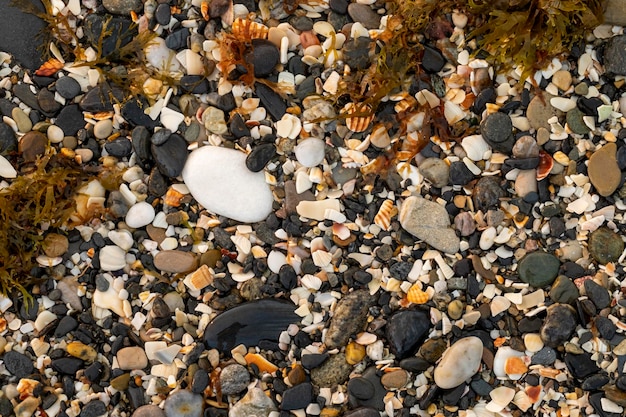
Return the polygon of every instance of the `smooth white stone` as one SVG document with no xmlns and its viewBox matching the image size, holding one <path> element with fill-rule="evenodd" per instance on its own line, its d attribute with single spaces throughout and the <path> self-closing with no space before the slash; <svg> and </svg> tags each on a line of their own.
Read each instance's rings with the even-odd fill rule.
<svg viewBox="0 0 626 417">
<path fill-rule="evenodd" d="M 298 161 L 299 162 L 306 167 L 313 167 L 318 165 L 323 162 L 325 154 L 324 152 L 325 146 L 325 142 L 320 139 L 314 138 L 309 138 L 299 143 L 295 148 L 295 155 Z"/>
<path fill-rule="evenodd" d="M 497 231 L 496 231 L 495 227 L 492 226 L 484 230 L 481 235 L 479 242 L 479 245 L 482 250 L 487 250 L 491 248 L 493 246 Z"/>
<path fill-rule="evenodd" d="M 0 155 L 0 177 L 7 178 L 16 178 L 17 176 L 17 171 L 12 165 L 4 156 Z"/>
<path fill-rule="evenodd" d="M 127 225 L 132 228 L 138 228 L 143 227 L 149 224 L 154 220 L 155 216 L 155 210 L 149 203 L 145 202 L 139 202 L 131 207 L 128 211 L 125 220 Z"/>
<path fill-rule="evenodd" d="M 440 362 L 435 369 L 434 374 L 435 383 L 442 389 L 447 389 L 454 388 L 464 382 L 476 373 L 480 366 L 483 350 L 483 342 L 477 337 L 471 336 L 459 340 L 447 349 L 444 353 Z"/>
<path fill-rule="evenodd" d="M 62 129 L 59 127 L 55 125 L 50 125 L 47 130 L 47 134 L 48 138 L 51 143 L 58 143 L 62 142 L 64 137 L 64 133 Z"/>
<path fill-rule="evenodd" d="M 108 237 L 114 244 L 118 246 L 125 251 L 128 251 L 132 246 L 134 242 L 133 236 L 130 231 L 126 230 L 113 230 L 108 232 Z"/>
<path fill-rule="evenodd" d="M 100 265 L 102 270 L 109 271 L 116 271 L 122 269 L 126 266 L 126 252 L 121 248 L 117 246 L 113 245 L 108 245 L 103 247 L 100 251 Z"/>
<path fill-rule="evenodd" d="M 235 150 L 211 146 L 205 146 L 194 151 L 189 155 L 182 173 L 183 179 L 193 197 L 209 211 L 245 223 L 251 223 L 263 220 L 272 212 L 273 197 L 269 186 L 265 181 L 265 176 L 263 172 L 254 173 L 247 169 L 245 164 L 246 154 Z"/>
</svg>

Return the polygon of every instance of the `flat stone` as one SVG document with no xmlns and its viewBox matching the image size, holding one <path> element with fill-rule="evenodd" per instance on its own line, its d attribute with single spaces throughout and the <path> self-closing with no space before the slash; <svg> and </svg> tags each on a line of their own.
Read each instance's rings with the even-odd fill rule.
<svg viewBox="0 0 626 417">
<path fill-rule="evenodd" d="M 122 15 L 129 15 L 132 11 L 137 12 L 141 10 L 142 6 L 141 0 L 103 0 L 102 4 L 107 11 L 113 14 Z"/>
<path fill-rule="evenodd" d="M 380 24 L 381 16 L 376 13 L 369 4 L 352 3 L 347 6 L 347 11 L 349 15 L 353 20 L 353 21 L 361 23 L 366 29 L 378 29 Z"/>
<path fill-rule="evenodd" d="M 391 352 L 399 359 L 403 359 L 415 353 L 419 348 L 427 334 L 429 323 L 428 317 L 424 312 L 411 310 L 407 311 L 400 311 L 391 316 L 386 326 L 386 336 Z"/>
<path fill-rule="evenodd" d="M 566 304 L 570 304 L 574 302 L 578 297 L 579 293 L 578 289 L 572 280 L 566 276 L 560 274 L 553 283 L 550 289 L 549 294 L 550 297 L 554 302 Z"/>
<path fill-rule="evenodd" d="M 621 180 L 621 171 L 618 165 L 616 156 L 617 152 L 617 147 L 615 143 L 608 143 L 593 153 L 589 159 L 588 168 L 588 172 L 589 178 L 598 193 L 602 196 L 608 196 L 612 194 L 620 184 Z"/>
<path fill-rule="evenodd" d="M 194 151 L 190 154 L 182 173 L 183 179 L 195 199 L 209 211 L 242 222 L 250 223 L 264 220 L 272 211 L 273 196 L 262 172 L 255 173 L 250 171 L 246 166 L 246 154 L 235 150 L 210 146 L 205 146 Z"/>
<path fill-rule="evenodd" d="M 511 153 L 514 143 L 514 139 L 512 131 L 513 128 L 511 118 L 507 114 L 499 112 L 495 112 L 486 117 L 480 125 L 482 137 L 495 151 L 501 152 L 507 154 Z"/>
<path fill-rule="evenodd" d="M 65 136 L 72 136 L 76 135 L 78 131 L 84 127 L 86 123 L 85 123 L 82 112 L 79 108 L 79 106 L 74 104 L 62 108 L 57 117 L 55 123 L 58 127 L 62 129 Z"/>
<path fill-rule="evenodd" d="M 282 410 L 292 410 L 303 409 L 307 407 L 309 403 L 313 400 L 314 396 L 313 388 L 312 384 L 308 382 L 304 382 L 286 390 L 283 395 L 281 406 Z"/>
<path fill-rule="evenodd" d="M 585 292 L 588 297 L 595 305 L 599 310 L 603 309 L 609 306 L 611 302 L 611 297 L 607 289 L 592 280 L 585 280 L 584 283 Z"/>
<path fill-rule="evenodd" d="M 470 336 L 459 340 L 448 348 L 434 371 L 434 379 L 436 384 L 443 389 L 449 389 L 454 388 L 463 383 L 477 372 L 480 366 L 483 350 L 483 343 L 478 337 Z"/>
<path fill-rule="evenodd" d="M 448 184 L 450 177 L 450 166 L 444 161 L 438 158 L 426 158 L 419 166 L 419 171 L 434 187 L 441 188 Z"/>
<path fill-rule="evenodd" d="M 196 255 L 192 253 L 175 250 L 165 250 L 156 254 L 154 258 L 154 267 L 162 271 L 172 273 L 186 273 L 191 272 L 197 269 L 198 260 Z"/>
<path fill-rule="evenodd" d="M 521 280 L 535 287 L 540 288 L 552 284 L 557 276 L 560 268 L 560 261 L 553 255 L 545 252 L 537 251 L 526 254 L 518 263 L 518 272 Z"/>
<path fill-rule="evenodd" d="M 243 366 L 239 364 L 232 364 L 223 368 L 219 376 L 222 393 L 226 395 L 235 395 L 240 393 L 245 390 L 250 381 L 250 375 L 247 369 Z"/>
<path fill-rule="evenodd" d="M 590 234 L 588 242 L 588 248 L 591 255 L 598 263 L 605 264 L 611 262 L 616 262 L 619 258 L 624 250 L 624 243 L 620 235 L 614 232 L 610 229 L 606 227 L 601 227 Z"/>
<path fill-rule="evenodd" d="M 255 77 L 263 78 L 269 76 L 280 61 L 280 53 L 278 49 L 271 41 L 264 39 L 252 39 L 252 53 L 247 58 L 252 65 L 253 65 Z"/>
<path fill-rule="evenodd" d="M 590 130 L 588 126 L 584 122 L 583 118 L 585 115 L 580 109 L 575 108 L 567 112 L 566 117 L 566 121 L 568 126 L 572 132 L 578 134 L 582 135 L 587 134 Z"/>
<path fill-rule="evenodd" d="M 137 370 L 145 368 L 148 364 L 148 359 L 145 352 L 143 348 L 135 346 L 133 347 L 127 347 L 123 348 L 118 351 L 116 356 L 119 368 L 123 370 Z"/>
<path fill-rule="evenodd" d="M 132 414 L 131 417 L 166 417 L 165 412 L 155 405 L 149 404 L 138 407 Z"/>
<path fill-rule="evenodd" d="M 182 172 L 188 157 L 187 143 L 183 137 L 178 134 L 172 134 L 163 144 L 159 145 L 151 144 L 151 152 L 157 167 L 162 174 L 167 177 L 170 178 L 178 177 Z"/>
<path fill-rule="evenodd" d="M 268 112 L 272 117 L 275 121 L 279 121 L 286 112 L 287 108 L 285 101 L 281 98 L 279 94 L 266 85 L 258 82 L 254 85 L 256 93 L 260 100 L 262 105 L 266 108 Z"/>
<path fill-rule="evenodd" d="M 73 78 L 69 76 L 60 77 L 55 84 L 56 90 L 63 98 L 68 99 L 72 99 L 78 95 L 81 91 L 81 87 L 79 83 Z"/>
<path fill-rule="evenodd" d="M 607 72 L 616 75 L 626 75 L 626 58 L 623 53 L 626 49 L 626 35 L 620 35 L 611 38 L 607 43 L 604 52 L 604 67 Z M 621 9 L 625 8 L 622 4 Z"/>
<path fill-rule="evenodd" d="M 409 374 L 404 370 L 396 370 L 384 374 L 381 379 L 381 383 L 388 389 L 399 389 L 405 386 L 409 380 Z"/>
<path fill-rule="evenodd" d="M 262 389 L 256 387 L 249 390 L 244 397 L 231 407 L 228 413 L 229 417 L 248 417 L 252 416 L 261 417 L 268 417 L 272 412 L 276 411 L 276 407 L 272 399 L 268 397 Z"/>
<path fill-rule="evenodd" d="M 571 306 L 563 304 L 554 304 L 547 308 L 547 314 L 540 332 L 542 340 L 547 347 L 554 348 L 569 340 L 576 327 L 577 323 L 575 312 Z"/>
<path fill-rule="evenodd" d="M 166 417 L 201 417 L 203 414 L 204 399 L 202 395 L 196 394 L 186 390 L 179 390 L 170 395 L 165 401 L 164 410 Z"/>
<path fill-rule="evenodd" d="M 255 346 L 262 340 L 268 340 L 277 341 L 279 336 L 290 324 L 299 322 L 299 318 L 294 312 L 295 308 L 294 304 L 271 299 L 264 299 L 236 305 L 237 306 L 218 315 L 207 327 L 204 333 L 205 337 L 205 342 L 209 349 L 217 348 L 221 351 L 229 351 L 239 344 L 243 344 L 249 347 Z"/>
<path fill-rule="evenodd" d="M 449 216 L 445 208 L 438 204 L 416 196 L 412 196 L 403 201 L 399 217 L 400 223 L 405 230 L 433 247 L 446 253 L 456 253 L 459 249 L 460 241 L 453 229 L 450 228 L 450 221 Z"/>
<path fill-rule="evenodd" d="M 10 351 L 5 353 L 2 359 L 6 368 L 9 373 L 18 377 L 19 378 L 24 378 L 31 374 L 34 370 L 33 362 L 25 355 L 16 351 Z"/>
<path fill-rule="evenodd" d="M 534 129 L 538 129 L 542 127 L 550 131 L 550 126 L 547 120 L 554 116 L 558 115 L 558 111 L 550 103 L 550 101 L 553 96 L 544 92 L 543 93 L 535 95 L 528 105 L 527 112 L 527 117 L 530 124 Z"/>
<path fill-rule="evenodd" d="M 346 345 L 350 337 L 363 330 L 366 324 L 368 308 L 375 302 L 367 290 L 358 290 L 352 292 L 341 299 L 338 303 L 334 311 L 324 342 L 329 349 L 338 348 Z"/>
</svg>

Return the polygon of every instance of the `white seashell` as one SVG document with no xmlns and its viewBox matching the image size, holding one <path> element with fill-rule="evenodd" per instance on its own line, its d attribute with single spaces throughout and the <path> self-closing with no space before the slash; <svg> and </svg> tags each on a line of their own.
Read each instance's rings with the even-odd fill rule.
<svg viewBox="0 0 626 417">
<path fill-rule="evenodd" d="M 251 248 L 251 244 L 250 240 L 246 237 L 241 235 L 233 235 L 235 236 L 231 236 L 231 240 L 236 246 L 239 251 L 246 255 L 250 254 Z"/>
<path fill-rule="evenodd" d="M 337 223 L 343 223 L 347 220 L 346 216 L 342 213 L 336 210 L 332 209 L 326 209 L 325 211 L 324 218 L 328 220 L 330 220 Z"/>
<path fill-rule="evenodd" d="M 490 309 L 492 316 L 496 316 L 501 313 L 505 311 L 510 307 L 511 303 L 512 302 L 503 296 L 497 296 L 492 299 L 490 305 Z"/>
<path fill-rule="evenodd" d="M 332 209 L 337 211 L 341 211 L 341 206 L 339 200 L 335 199 L 324 199 L 326 200 L 310 201 L 301 201 L 296 207 L 297 214 L 303 217 L 315 220 L 322 221 L 325 219 L 324 217 L 326 209 Z"/>
<path fill-rule="evenodd" d="M 49 257 L 45 255 L 40 255 L 38 256 L 37 256 L 36 260 L 39 265 L 43 267 L 53 267 L 58 265 L 63 261 L 63 257 Z"/>
<path fill-rule="evenodd" d="M 524 412 L 526 412 L 533 404 L 528 395 L 525 391 L 521 390 L 515 394 L 513 401 L 514 404 Z"/>
<path fill-rule="evenodd" d="M 508 375 L 505 370 L 505 366 L 508 359 L 512 357 L 523 357 L 524 353 L 515 350 L 508 346 L 501 346 L 496 352 L 494 356 L 493 366 L 493 370 L 496 377 L 500 379 L 509 379 L 516 380 L 521 378 L 521 374 L 517 378 L 517 375 Z"/>
<path fill-rule="evenodd" d="M 160 120 L 164 127 L 171 130 L 172 132 L 176 132 L 179 126 L 184 120 L 184 115 L 178 112 L 167 107 L 162 107 L 160 114 Z"/>
<path fill-rule="evenodd" d="M 287 137 L 291 139 L 295 139 L 299 136 L 302 127 L 300 119 L 292 114 L 286 113 L 281 119 L 275 123 L 276 132 L 279 137 Z"/>
<path fill-rule="evenodd" d="M 492 390 L 489 395 L 493 399 L 487 404 L 486 409 L 488 410 L 497 413 L 503 410 L 513 399 L 515 395 L 515 389 L 503 386 L 500 386 Z"/>
<path fill-rule="evenodd" d="M 199 291 L 212 284 L 214 279 L 213 275 L 211 271 L 207 265 L 203 265 L 195 271 L 187 275 L 183 281 L 184 284 L 193 291 Z"/>
<path fill-rule="evenodd" d="M 309 274 L 305 274 L 301 279 L 302 286 L 310 290 L 314 290 L 317 291 L 321 287 L 322 281 L 317 277 L 313 275 Z"/>
<path fill-rule="evenodd" d="M 554 97 L 550 99 L 550 104 L 557 109 L 563 111 L 563 112 L 567 112 L 575 108 L 576 107 L 576 103 L 573 99 L 564 97 Z"/>
<path fill-rule="evenodd" d="M 299 195 L 300 194 L 307 190 L 311 188 L 313 184 L 311 180 L 309 179 L 309 175 L 303 170 L 297 173 L 295 179 L 296 191 Z"/>
<path fill-rule="evenodd" d="M 0 155 L 0 177 L 6 178 L 8 179 L 17 177 L 17 171 L 12 165 L 4 156 Z"/>
<path fill-rule="evenodd" d="M 481 135 L 473 135 L 465 137 L 462 141 L 461 145 L 467 154 L 468 158 L 473 161 L 478 161 L 486 159 L 488 151 L 490 150 L 490 147 Z"/>
<path fill-rule="evenodd" d="M 100 256 L 101 269 L 108 271 L 116 271 L 122 269 L 126 266 L 126 252 L 118 246 L 112 245 L 108 245 L 103 247 L 100 251 Z"/>
<path fill-rule="evenodd" d="M 495 227 L 492 226 L 484 230 L 481 234 L 479 242 L 479 245 L 482 250 L 488 250 L 493 246 L 495 237 L 497 232 Z"/>
<path fill-rule="evenodd" d="M 236 282 L 244 282 L 250 279 L 254 278 L 255 275 L 253 271 L 248 271 L 250 272 L 242 273 L 233 273 L 232 275 L 232 279 Z"/>
<path fill-rule="evenodd" d="M 448 123 L 448 124 L 452 125 L 465 118 L 466 114 L 464 110 L 457 104 L 451 101 L 446 101 L 444 104 L 444 115 Z"/>
<path fill-rule="evenodd" d="M 321 268 L 323 268 L 327 266 L 331 263 L 332 259 L 332 254 L 326 251 L 322 250 L 315 251 L 317 252 L 312 253 L 312 258 L 315 265 Z"/>
<path fill-rule="evenodd" d="M 204 67 L 201 56 L 190 49 L 185 49 L 176 54 L 177 59 L 186 70 L 188 75 L 204 75 Z"/>
<path fill-rule="evenodd" d="M 283 265 L 287 264 L 287 259 L 285 254 L 279 251 L 273 250 L 268 254 L 267 261 L 268 267 L 271 271 L 275 273 L 279 273 L 280 269 Z"/>
<path fill-rule="evenodd" d="M 335 223 L 332 227 L 333 234 L 342 240 L 345 240 L 349 238 L 351 233 L 350 229 L 343 224 L 337 223 Z"/>
<path fill-rule="evenodd" d="M 326 21 L 318 21 L 313 25 L 313 29 L 316 33 L 328 38 L 336 34 L 334 27 L 331 24 Z"/>
</svg>

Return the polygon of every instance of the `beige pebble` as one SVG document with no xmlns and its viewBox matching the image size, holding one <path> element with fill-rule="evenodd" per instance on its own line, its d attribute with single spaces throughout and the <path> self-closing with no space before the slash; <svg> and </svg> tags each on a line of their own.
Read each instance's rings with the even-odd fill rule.
<svg viewBox="0 0 626 417">
<path fill-rule="evenodd" d="M 552 83 L 562 91 L 567 91 L 572 84 L 572 77 L 569 71 L 559 70 L 553 75 L 552 79 Z"/>
<path fill-rule="evenodd" d="M 16 122 L 18 129 L 19 133 L 25 133 L 31 130 L 33 126 L 32 122 L 27 114 L 19 107 L 15 107 L 12 111 L 12 119 Z"/>
<path fill-rule="evenodd" d="M 185 273 L 193 271 L 197 268 L 197 257 L 192 253 L 175 250 L 165 250 L 165 251 L 158 252 L 154 258 L 154 265 L 159 270 L 172 273 Z"/>
<path fill-rule="evenodd" d="M 135 346 L 133 347 L 126 347 L 119 350 L 116 356 L 119 368 L 123 370 L 132 370 L 141 369 L 145 368 L 148 364 L 148 359 L 144 350 L 140 347 Z"/>
<path fill-rule="evenodd" d="M 381 377 L 381 382 L 385 388 L 390 389 L 399 389 L 405 386 L 409 379 L 409 374 L 404 370 L 400 369 L 386 373 Z"/>
<path fill-rule="evenodd" d="M 50 125 L 47 130 L 47 134 L 48 138 L 51 143 L 58 143 L 62 142 L 64 138 L 64 134 L 63 130 L 59 127 L 55 125 Z"/>
<path fill-rule="evenodd" d="M 96 138 L 101 139 L 105 139 L 112 134 L 113 128 L 112 122 L 110 119 L 100 120 L 94 126 L 94 134 Z"/>
</svg>

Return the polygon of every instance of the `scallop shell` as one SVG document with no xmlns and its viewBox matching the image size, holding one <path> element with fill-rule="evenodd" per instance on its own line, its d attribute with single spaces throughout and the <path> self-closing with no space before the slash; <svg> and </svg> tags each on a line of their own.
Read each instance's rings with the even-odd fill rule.
<svg viewBox="0 0 626 417">
<path fill-rule="evenodd" d="M 508 387 L 504 386 L 500 386 L 491 391 L 489 394 L 492 399 L 492 401 L 487 404 L 486 409 L 492 412 L 498 413 L 504 409 L 513 399 L 515 395 L 515 389 Z"/>
<path fill-rule="evenodd" d="M 391 222 L 391 218 L 395 215 L 397 211 L 392 200 L 388 199 L 384 201 L 374 219 L 374 223 L 379 226 L 386 231 L 389 229 Z"/>
<path fill-rule="evenodd" d="M 324 250 L 319 250 L 313 253 L 312 254 L 312 258 L 315 265 L 321 268 L 323 268 L 327 266 L 331 263 L 332 259 L 332 254 Z"/>
<path fill-rule="evenodd" d="M 346 127 L 353 132 L 357 133 L 365 131 L 369 126 L 374 118 L 374 115 L 369 105 L 363 104 L 347 103 L 342 110 L 342 113 L 347 115 L 346 120 Z"/>
<path fill-rule="evenodd" d="M 260 39 L 265 39 L 268 37 L 269 29 L 268 27 L 260 23 L 246 19 L 238 18 L 233 21 L 232 27 L 232 33 L 238 38 L 243 40 Z"/>
<path fill-rule="evenodd" d="M 511 305 L 511 301 L 506 298 L 502 296 L 497 296 L 495 297 L 494 297 L 490 304 L 490 308 L 492 316 L 496 316 L 501 313 L 507 310 L 510 306 Z"/>
<path fill-rule="evenodd" d="M 170 187 L 166 193 L 164 197 L 164 203 L 171 207 L 179 207 L 182 199 L 184 195 L 175 189 Z"/>
<path fill-rule="evenodd" d="M 422 291 L 419 284 L 414 284 L 407 293 L 407 299 L 411 302 L 417 304 L 424 304 L 428 301 L 429 297 L 426 292 Z"/>
</svg>

